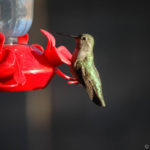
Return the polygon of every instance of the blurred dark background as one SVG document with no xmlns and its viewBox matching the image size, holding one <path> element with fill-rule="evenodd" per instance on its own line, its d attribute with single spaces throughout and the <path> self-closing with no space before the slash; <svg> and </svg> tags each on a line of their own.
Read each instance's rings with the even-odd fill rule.
<svg viewBox="0 0 150 150">
<path fill-rule="evenodd" d="M 78 85 L 67 85 L 67 81 L 56 75 L 50 84 L 44 91 L 9 93 L 0 93 L 0 149 L 30 150 L 84 150 L 82 149 L 91 150 L 144 150 L 145 143 L 150 145 L 150 102 L 149 85 L 150 81 L 149 60 L 150 51 L 149 37 L 150 15 L 149 4 L 143 1 L 138 2 L 132 1 L 122 1 L 118 2 L 109 0 L 91 0 L 93 1 L 78 0 L 74 1 L 66 0 L 61 1 L 57 0 L 35 0 L 35 6 L 34 21 L 30 33 L 31 37 L 30 42 L 39 43 L 46 45 L 46 38 L 40 33 L 39 29 L 43 28 L 53 33 L 58 32 L 72 34 L 91 33 L 95 38 L 95 63 L 100 73 L 103 86 L 103 91 L 107 107 L 105 108 L 98 107 L 91 102 L 84 90 Z M 64 44 L 72 53 L 76 43 L 71 39 L 59 36 L 54 34 L 58 45 Z M 60 67 L 64 72 L 69 74 L 68 66 Z M 38 94 L 40 92 L 40 97 L 33 96 Z M 34 113 L 32 106 L 36 107 Z M 44 119 L 42 120 L 43 116 L 48 116 Z M 41 120 L 39 119 L 41 114 Z"/>
</svg>

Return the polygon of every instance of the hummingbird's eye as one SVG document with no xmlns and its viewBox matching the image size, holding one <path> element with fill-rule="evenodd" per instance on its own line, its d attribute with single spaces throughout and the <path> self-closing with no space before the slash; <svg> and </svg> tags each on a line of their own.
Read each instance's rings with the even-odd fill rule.
<svg viewBox="0 0 150 150">
<path fill-rule="evenodd" d="M 82 37 L 82 40 L 86 40 L 86 37 Z"/>
</svg>

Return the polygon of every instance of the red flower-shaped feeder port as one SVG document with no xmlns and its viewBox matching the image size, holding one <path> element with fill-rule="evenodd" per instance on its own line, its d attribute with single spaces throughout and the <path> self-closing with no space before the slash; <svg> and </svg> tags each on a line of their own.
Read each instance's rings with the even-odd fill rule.
<svg viewBox="0 0 150 150">
<path fill-rule="evenodd" d="M 18 37 L 18 44 L 9 45 L 5 44 L 4 45 L 5 40 L 5 36 L 1 33 L 0 34 L 0 91 L 12 92 L 19 91 L 25 91 L 30 90 L 41 89 L 45 87 L 51 80 L 55 74 L 56 73 L 65 78 L 69 80 L 74 80 L 74 79 L 64 74 L 58 69 L 57 68 L 59 65 L 64 64 L 71 65 L 71 59 L 72 55 L 71 54 L 67 49 L 67 48 L 63 46 L 59 46 L 57 49 L 55 46 L 55 39 L 51 34 L 44 30 L 40 30 L 48 39 L 48 44 L 45 50 L 40 45 L 36 44 L 31 45 L 27 45 L 28 41 L 28 33 L 24 36 L 20 37 Z"/>
</svg>

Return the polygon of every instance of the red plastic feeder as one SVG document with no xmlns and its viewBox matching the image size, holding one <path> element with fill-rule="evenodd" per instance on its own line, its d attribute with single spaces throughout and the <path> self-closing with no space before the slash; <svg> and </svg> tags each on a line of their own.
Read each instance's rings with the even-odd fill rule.
<svg viewBox="0 0 150 150">
<path fill-rule="evenodd" d="M 60 70 L 56 69 L 59 65 L 64 64 L 71 65 L 71 59 L 72 55 L 71 54 L 67 49 L 66 47 L 62 46 L 61 46 L 57 48 L 55 46 L 55 39 L 51 34 L 44 30 L 40 30 L 48 39 L 48 44 L 45 50 L 40 45 L 36 44 L 31 45 L 27 45 L 28 41 L 28 33 L 24 36 L 20 37 L 18 37 L 18 44 L 9 45 L 5 44 L 4 45 L 5 40 L 5 36 L 1 33 L 0 34 L 0 91 L 10 92 L 21 91 L 33 90 L 40 89 L 44 88 L 51 80 L 55 74 L 56 73 L 65 78 L 71 80 L 75 80 L 63 74 Z"/>
</svg>

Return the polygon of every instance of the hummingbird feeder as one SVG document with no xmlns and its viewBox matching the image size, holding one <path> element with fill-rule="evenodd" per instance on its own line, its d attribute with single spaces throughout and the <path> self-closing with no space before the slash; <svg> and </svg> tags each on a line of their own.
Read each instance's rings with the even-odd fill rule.
<svg viewBox="0 0 150 150">
<path fill-rule="evenodd" d="M 46 49 L 43 49 L 41 45 L 35 44 L 28 45 L 28 41 L 29 37 L 27 33 L 31 26 L 33 18 L 33 8 L 34 0 L 0 0 L 0 91 L 5 92 L 25 91 L 32 90 L 41 89 L 45 87 L 51 80 L 56 73 L 65 78 L 69 80 L 74 80 L 74 79 L 66 75 L 60 71 L 57 67 L 62 64 L 71 65 L 71 60 L 72 54 L 68 51 L 66 47 L 63 46 L 55 47 L 55 38 L 48 32 L 42 29 L 41 32 L 48 38 L 48 43 Z"/>
</svg>

